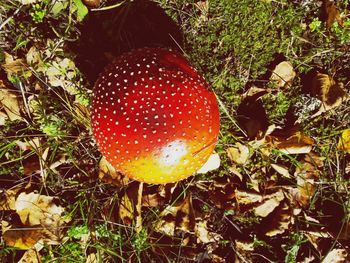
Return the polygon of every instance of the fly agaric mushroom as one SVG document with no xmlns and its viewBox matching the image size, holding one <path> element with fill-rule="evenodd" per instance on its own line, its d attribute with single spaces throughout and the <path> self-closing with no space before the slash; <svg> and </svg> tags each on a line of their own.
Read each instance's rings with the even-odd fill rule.
<svg viewBox="0 0 350 263">
<path fill-rule="evenodd" d="M 116 169 L 127 176 L 136 180 L 148 183 L 165 183 L 174 182 L 185 178 L 193 174 L 206 162 L 213 150 L 218 139 L 219 127 L 219 111 L 215 96 L 209 89 L 204 79 L 189 63 L 180 53 L 171 50 L 159 48 L 145 48 L 132 51 L 121 56 L 108 66 L 98 79 L 94 87 L 91 115 L 93 133 L 99 150 Z"/>
</svg>

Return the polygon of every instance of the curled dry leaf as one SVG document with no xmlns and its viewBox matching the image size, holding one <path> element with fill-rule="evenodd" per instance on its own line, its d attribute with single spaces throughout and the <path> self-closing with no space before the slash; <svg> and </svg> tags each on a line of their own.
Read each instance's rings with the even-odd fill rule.
<svg viewBox="0 0 350 263">
<path fill-rule="evenodd" d="M 313 79 L 312 86 L 312 93 L 318 97 L 322 102 L 320 109 L 314 114 L 310 117 L 315 117 L 329 110 L 337 107 L 345 101 L 349 98 L 343 88 L 343 86 L 341 83 L 337 83 L 330 75 L 324 74 L 318 72 Z"/>
<path fill-rule="evenodd" d="M 350 128 L 343 131 L 341 137 L 339 139 L 337 147 L 339 150 L 344 151 L 348 153 L 350 153 Z"/>
<path fill-rule="evenodd" d="M 349 262 L 349 256 L 348 252 L 344 249 L 333 249 L 333 250 L 329 252 L 325 258 L 323 259 L 322 263 L 342 263 Z"/>
<path fill-rule="evenodd" d="M 218 153 L 212 153 L 209 158 L 205 164 L 197 171 L 197 174 L 205 174 L 211 171 L 218 169 L 220 166 L 220 157 Z"/>
<path fill-rule="evenodd" d="M 102 157 L 99 163 L 99 178 L 103 181 L 113 184 L 120 187 L 128 184 L 129 180 L 128 178 L 119 172 L 107 161 L 105 157 Z"/>
<path fill-rule="evenodd" d="M 280 88 L 284 87 L 287 83 L 289 83 L 295 78 L 296 74 L 293 67 L 291 63 L 287 61 L 282 61 L 284 62 L 279 63 L 274 69 L 270 78 L 271 81 L 275 83 L 278 88 Z"/>
<path fill-rule="evenodd" d="M 226 150 L 229 158 L 234 162 L 238 164 L 245 164 L 247 161 L 249 157 L 249 149 L 246 145 L 240 144 L 242 143 L 237 142 L 234 147 L 231 147 Z"/>
<path fill-rule="evenodd" d="M 327 232 L 319 231 L 320 232 L 312 231 L 305 231 L 304 234 L 307 238 L 310 243 L 316 250 L 321 252 L 322 250 L 322 248 L 320 246 L 323 240 L 324 241 L 325 239 L 329 239 L 332 237 Z"/>
</svg>

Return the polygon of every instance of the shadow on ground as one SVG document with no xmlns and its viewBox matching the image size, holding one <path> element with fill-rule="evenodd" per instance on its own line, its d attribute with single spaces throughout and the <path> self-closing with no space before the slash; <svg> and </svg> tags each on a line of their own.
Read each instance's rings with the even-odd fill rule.
<svg viewBox="0 0 350 263">
<path fill-rule="evenodd" d="M 105 11 L 90 11 L 84 23 L 79 29 L 81 33 L 79 40 L 71 44 L 71 50 L 76 53 L 76 57 L 75 62 L 82 72 L 93 85 L 102 69 L 116 57 L 122 53 L 135 48 L 148 47 L 170 47 L 177 48 L 182 45 L 183 41 L 182 33 L 174 21 L 156 3 L 144 0 L 139 1 L 128 2 L 117 8 Z"/>
</svg>

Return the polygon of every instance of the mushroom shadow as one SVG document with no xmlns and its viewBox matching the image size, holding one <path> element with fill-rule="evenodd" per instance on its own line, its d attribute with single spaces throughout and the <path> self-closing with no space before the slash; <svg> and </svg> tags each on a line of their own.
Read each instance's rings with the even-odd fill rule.
<svg viewBox="0 0 350 263">
<path fill-rule="evenodd" d="M 123 53 L 136 48 L 147 47 L 171 47 L 176 49 L 183 44 L 183 36 L 181 31 L 176 24 L 165 12 L 158 4 L 147 0 L 140 0 L 123 3 L 120 7 L 104 11 L 90 11 L 84 22 L 79 29 L 81 35 L 78 41 L 74 42 L 70 45 L 70 49 L 76 54 L 75 62 L 81 71 L 91 83 L 94 83 L 100 73 L 106 65 L 110 63 L 113 59 Z M 107 6 L 114 4 L 108 1 Z"/>
</svg>

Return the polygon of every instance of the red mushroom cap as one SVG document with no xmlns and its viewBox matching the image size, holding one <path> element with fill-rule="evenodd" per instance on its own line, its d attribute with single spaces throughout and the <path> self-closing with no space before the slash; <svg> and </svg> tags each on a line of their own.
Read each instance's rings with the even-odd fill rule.
<svg viewBox="0 0 350 263">
<path fill-rule="evenodd" d="M 185 178 L 193 174 L 206 162 L 213 150 L 218 139 L 219 129 L 219 111 L 215 96 L 209 89 L 204 79 L 189 63 L 180 53 L 171 50 L 158 48 L 145 48 L 134 50 L 121 56 L 108 66 L 102 75 L 98 79 L 95 85 L 91 113 L 93 133 L 99 149 L 109 162 L 118 170 L 130 178 L 148 183 L 165 183 L 174 182 Z"/>
</svg>

